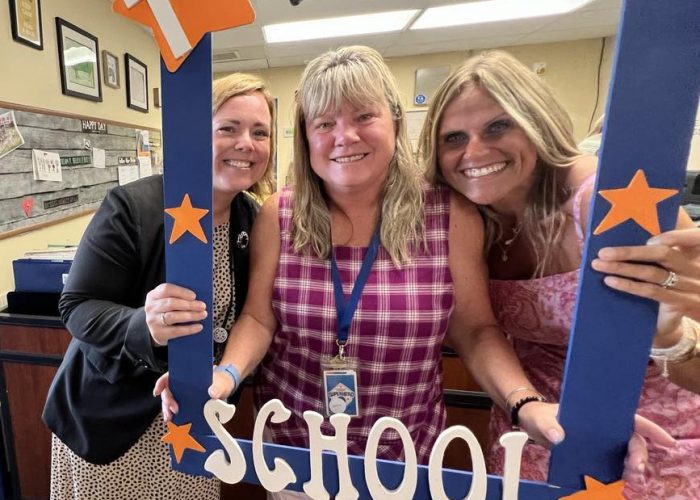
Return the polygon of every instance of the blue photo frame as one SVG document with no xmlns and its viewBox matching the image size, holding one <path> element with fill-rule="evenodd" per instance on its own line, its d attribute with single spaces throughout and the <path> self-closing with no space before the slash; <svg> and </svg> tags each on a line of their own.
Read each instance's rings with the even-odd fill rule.
<svg viewBox="0 0 700 500">
<path fill-rule="evenodd" d="M 585 475 L 607 484 L 619 478 L 648 359 L 657 313 L 656 303 L 622 294 L 603 286 L 601 275 L 590 270 L 590 261 L 601 247 L 644 243 L 650 235 L 631 220 L 601 234 L 588 237 L 581 272 L 576 315 L 567 358 L 559 418 L 567 433 L 565 441 L 553 449 L 548 483 L 519 482 L 519 499 L 558 498 L 583 488 Z M 682 188 L 700 81 L 700 70 L 696 58 L 700 50 L 700 32 L 697 28 L 697 0 L 630 0 L 625 3 L 617 40 L 596 192 L 627 186 L 637 171 L 642 170 L 651 186 L 669 189 Z M 177 206 L 188 193 L 195 207 L 211 207 L 211 174 L 205 169 L 192 169 L 190 165 L 211 163 L 211 37 L 206 35 L 175 74 L 162 67 L 163 113 L 166 169 L 165 186 L 165 207 Z M 212 331 L 211 318 L 205 319 L 203 333 L 169 343 L 170 383 L 180 407 L 175 424 L 191 424 L 190 434 L 206 449 L 205 454 L 187 450 L 179 463 L 173 460 L 173 467 L 186 473 L 205 474 L 204 460 L 223 446 L 213 434 L 202 413 L 211 381 Z M 211 212 L 201 220 L 209 245 L 185 236 L 172 245 L 166 244 L 167 281 L 187 286 L 210 305 L 212 298 Z M 297 481 L 288 487 L 299 491 L 310 475 L 309 450 L 265 444 L 268 467 L 275 456 L 285 459 L 295 470 Z M 461 495 L 472 485 L 472 473 L 445 470 L 442 477 L 445 490 L 450 496 Z M 674 228 L 680 196 L 658 203 L 658 217 L 662 231 Z M 379 477 L 389 488 L 401 481 L 404 464 L 379 460 Z M 362 457 L 349 457 L 350 476 L 362 499 L 368 493 Z M 338 472 L 334 456 L 323 454 L 324 484 L 332 495 L 338 490 Z M 254 470 L 250 441 L 237 440 L 247 466 L 239 479 L 255 483 L 261 482 Z M 596 227 L 610 209 L 610 203 L 595 195 L 588 228 Z M 429 498 L 428 471 L 420 465 L 415 498 Z M 486 498 L 502 498 L 503 478 L 488 476 Z M 166 242 L 173 222 L 166 217 Z M 629 317 L 636 317 L 634 328 L 629 328 Z"/>
</svg>

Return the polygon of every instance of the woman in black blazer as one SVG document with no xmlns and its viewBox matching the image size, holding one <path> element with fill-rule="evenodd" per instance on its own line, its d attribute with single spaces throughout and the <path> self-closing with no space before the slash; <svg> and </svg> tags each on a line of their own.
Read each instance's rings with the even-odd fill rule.
<svg viewBox="0 0 700 500">
<path fill-rule="evenodd" d="M 42 417 L 53 433 L 51 497 L 85 499 L 129 498 L 154 499 L 219 498 L 219 480 L 185 475 L 170 469 L 167 446 L 159 441 L 165 431 L 159 398 L 153 396 L 154 383 L 167 369 L 167 340 L 202 330 L 199 321 L 206 317 L 205 304 L 196 300 L 192 291 L 164 282 L 164 212 L 162 176 L 153 176 L 111 190 L 85 231 L 60 301 L 61 317 L 73 338 L 51 386 Z M 234 74 L 213 82 L 213 139 L 214 299 L 215 353 L 221 353 L 226 336 L 245 301 L 248 281 L 248 257 L 247 236 L 259 206 L 244 190 L 260 196 L 270 190 L 274 152 L 274 102 L 262 80 L 252 75 Z"/>
</svg>

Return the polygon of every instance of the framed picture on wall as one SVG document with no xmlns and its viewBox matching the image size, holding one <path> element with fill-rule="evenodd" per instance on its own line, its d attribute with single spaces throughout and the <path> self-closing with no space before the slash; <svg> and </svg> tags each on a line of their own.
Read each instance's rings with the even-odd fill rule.
<svg viewBox="0 0 700 500">
<path fill-rule="evenodd" d="M 102 101 L 98 41 L 96 37 L 57 16 L 56 25 L 62 90 L 63 94 L 95 101 Z"/>
<path fill-rule="evenodd" d="M 102 66 L 104 78 L 104 84 L 109 87 L 117 89 L 120 88 L 119 69 L 119 60 L 117 56 L 105 50 L 102 50 Z"/>
<path fill-rule="evenodd" d="M 43 37 L 40 0 L 9 0 L 10 7 L 12 35 L 14 40 L 36 49 L 43 50 Z"/>
<path fill-rule="evenodd" d="M 125 57 L 125 75 L 127 102 L 127 107 L 143 112 L 148 112 L 149 108 L 148 103 L 148 78 L 146 65 L 126 52 Z"/>
</svg>

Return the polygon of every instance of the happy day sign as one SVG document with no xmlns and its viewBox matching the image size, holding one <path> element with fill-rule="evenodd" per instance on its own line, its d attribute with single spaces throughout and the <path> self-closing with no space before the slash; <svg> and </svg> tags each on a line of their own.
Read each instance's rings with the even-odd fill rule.
<svg viewBox="0 0 700 500">
<path fill-rule="evenodd" d="M 257 417 L 253 441 L 231 438 L 221 424 L 234 417 L 235 408 L 220 401 L 208 401 L 207 389 L 211 382 L 212 318 L 204 319 L 202 333 L 169 342 L 170 386 L 181 408 L 164 439 L 170 443 L 174 469 L 193 474 L 214 474 L 225 482 L 257 482 L 271 492 L 284 488 L 305 492 L 314 498 L 445 498 L 494 499 L 500 498 L 541 499 L 572 497 L 579 499 L 620 498 L 622 466 L 654 334 L 657 304 L 613 291 L 603 284 L 601 275 L 590 270 L 590 262 L 601 247 L 644 243 L 655 232 L 673 228 L 675 223 L 700 85 L 700 32 L 697 25 L 697 0 L 626 0 L 618 32 L 596 192 L 588 226 L 597 229 L 588 239 L 580 273 L 576 318 L 572 330 L 562 391 L 559 419 L 567 433 L 565 441 L 553 449 L 548 484 L 517 480 L 525 434 L 509 433 L 500 438 L 508 458 L 504 477 L 486 476 L 482 453 L 471 432 L 463 426 L 446 429 L 436 442 L 428 466 L 418 466 L 412 458 L 413 444 L 400 421 L 389 418 L 378 419 L 370 434 L 365 457 L 348 456 L 344 439 L 349 417 L 335 414 L 330 420 L 337 434 L 323 437 L 320 432 L 321 414 L 305 412 L 310 450 L 262 443 L 262 428 L 288 419 L 289 412 L 276 399 L 264 405 Z M 191 166 L 211 164 L 211 95 L 212 73 L 210 32 L 253 22 L 254 14 L 247 0 L 114 0 L 113 10 L 151 27 L 163 55 L 162 82 L 166 209 L 199 210 L 195 225 L 173 239 L 173 230 L 181 221 L 165 216 L 167 281 L 190 288 L 212 309 L 211 170 Z M 441 469 L 444 449 L 453 438 L 468 442 L 474 466 L 473 473 Z M 385 429 L 395 429 L 402 437 L 407 463 L 376 460 L 376 441 Z M 665 200 L 653 196 L 659 190 L 671 190 Z M 646 218 L 640 219 L 636 210 L 641 205 Z"/>
</svg>

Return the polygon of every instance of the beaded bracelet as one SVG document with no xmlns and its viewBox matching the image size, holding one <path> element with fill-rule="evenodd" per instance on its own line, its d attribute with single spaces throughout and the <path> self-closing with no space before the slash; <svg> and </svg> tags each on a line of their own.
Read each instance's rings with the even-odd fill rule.
<svg viewBox="0 0 700 500">
<path fill-rule="evenodd" d="M 690 318 L 683 316 L 681 323 L 683 334 L 676 344 L 667 348 L 652 348 L 650 354 L 650 358 L 662 365 L 662 377 L 669 377 L 668 364 L 679 364 L 687 361 L 693 357 L 700 355 L 700 337 L 698 333 L 698 324 Z"/>
<path fill-rule="evenodd" d="M 510 411 L 511 423 L 514 429 L 519 429 L 519 412 L 522 407 L 527 404 L 533 402 L 540 402 L 544 403 L 548 401 L 543 395 L 539 394 L 537 395 L 526 396 L 520 399 L 511 407 Z"/>
<path fill-rule="evenodd" d="M 223 365 L 215 366 L 213 372 L 224 372 L 230 376 L 234 383 L 234 390 L 240 386 L 241 380 L 241 376 L 239 370 L 232 364 Z"/>
</svg>

